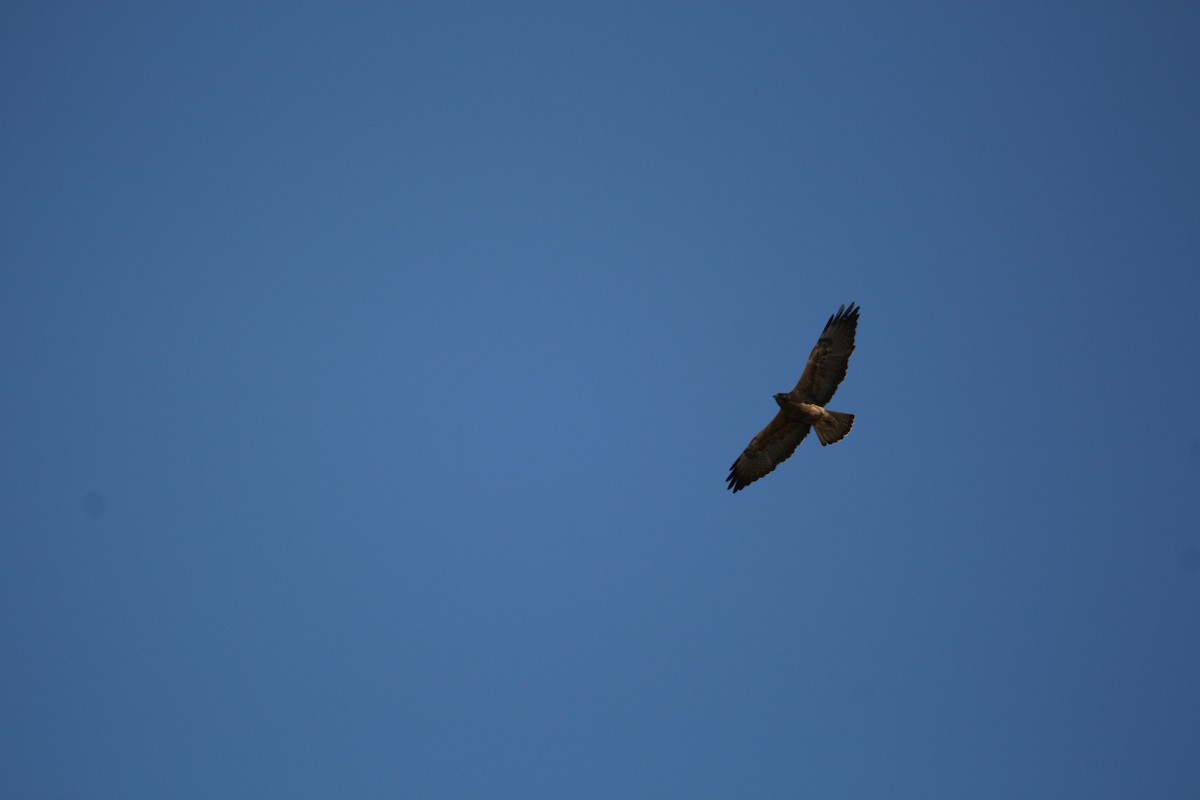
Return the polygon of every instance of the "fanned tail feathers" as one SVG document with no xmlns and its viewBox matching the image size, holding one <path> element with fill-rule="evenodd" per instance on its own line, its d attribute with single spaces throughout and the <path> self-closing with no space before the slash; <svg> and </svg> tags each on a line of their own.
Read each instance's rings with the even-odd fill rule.
<svg viewBox="0 0 1200 800">
<path fill-rule="evenodd" d="M 816 422 L 813 427 L 822 446 L 833 444 L 839 442 L 850 432 L 855 418 L 853 414 L 826 410 L 820 421 Z"/>
</svg>

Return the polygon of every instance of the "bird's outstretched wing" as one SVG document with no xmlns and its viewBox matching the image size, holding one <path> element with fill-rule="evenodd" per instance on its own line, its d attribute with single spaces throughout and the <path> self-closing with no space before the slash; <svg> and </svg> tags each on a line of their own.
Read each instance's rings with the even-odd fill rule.
<svg viewBox="0 0 1200 800">
<path fill-rule="evenodd" d="M 790 395 L 798 401 L 824 406 L 830 401 L 840 383 L 846 375 L 849 358 L 854 349 L 856 328 L 859 316 L 859 308 L 853 302 L 848 306 L 842 306 L 829 320 L 810 355 L 805 370 Z"/>
<path fill-rule="evenodd" d="M 735 493 L 756 480 L 768 474 L 791 455 L 810 430 L 811 425 L 788 418 L 781 410 L 768 426 L 761 431 L 732 465 L 727 479 L 729 488 Z"/>
</svg>

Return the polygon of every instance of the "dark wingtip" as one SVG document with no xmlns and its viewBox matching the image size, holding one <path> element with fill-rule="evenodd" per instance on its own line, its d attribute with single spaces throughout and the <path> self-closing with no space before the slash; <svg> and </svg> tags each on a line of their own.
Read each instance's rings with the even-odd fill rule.
<svg viewBox="0 0 1200 800">
<path fill-rule="evenodd" d="M 827 329 L 837 323 L 848 320 L 857 322 L 860 308 L 852 301 L 848 306 L 844 304 L 839 307 L 838 311 L 831 315 L 825 327 Z"/>
<path fill-rule="evenodd" d="M 727 489 L 735 493 L 747 485 L 741 481 L 736 471 L 737 461 L 730 467 L 730 472 L 727 478 Z"/>
</svg>

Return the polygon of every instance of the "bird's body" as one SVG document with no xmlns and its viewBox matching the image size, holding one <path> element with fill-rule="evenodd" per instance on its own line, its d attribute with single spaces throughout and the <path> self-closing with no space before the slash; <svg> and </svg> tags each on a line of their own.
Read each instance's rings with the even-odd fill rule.
<svg viewBox="0 0 1200 800">
<path fill-rule="evenodd" d="M 792 391 L 774 395 L 780 410 L 770 424 L 759 433 L 730 468 L 727 487 L 735 493 L 770 472 L 792 454 L 811 429 L 815 429 L 822 445 L 834 444 L 846 436 L 853 426 L 854 415 L 825 409 L 846 373 L 849 358 L 853 350 L 859 310 L 852 302 L 849 307 L 843 306 L 831 316 L 809 358 L 802 376 Z"/>
</svg>

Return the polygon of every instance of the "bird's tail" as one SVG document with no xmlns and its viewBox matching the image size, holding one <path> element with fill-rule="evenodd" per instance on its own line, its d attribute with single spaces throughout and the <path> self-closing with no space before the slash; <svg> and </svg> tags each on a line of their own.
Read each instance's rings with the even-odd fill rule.
<svg viewBox="0 0 1200 800">
<path fill-rule="evenodd" d="M 837 443 L 849 433 L 854 423 L 854 415 L 852 414 L 825 410 L 821 419 L 813 425 L 820 441 L 823 446 Z"/>
</svg>

